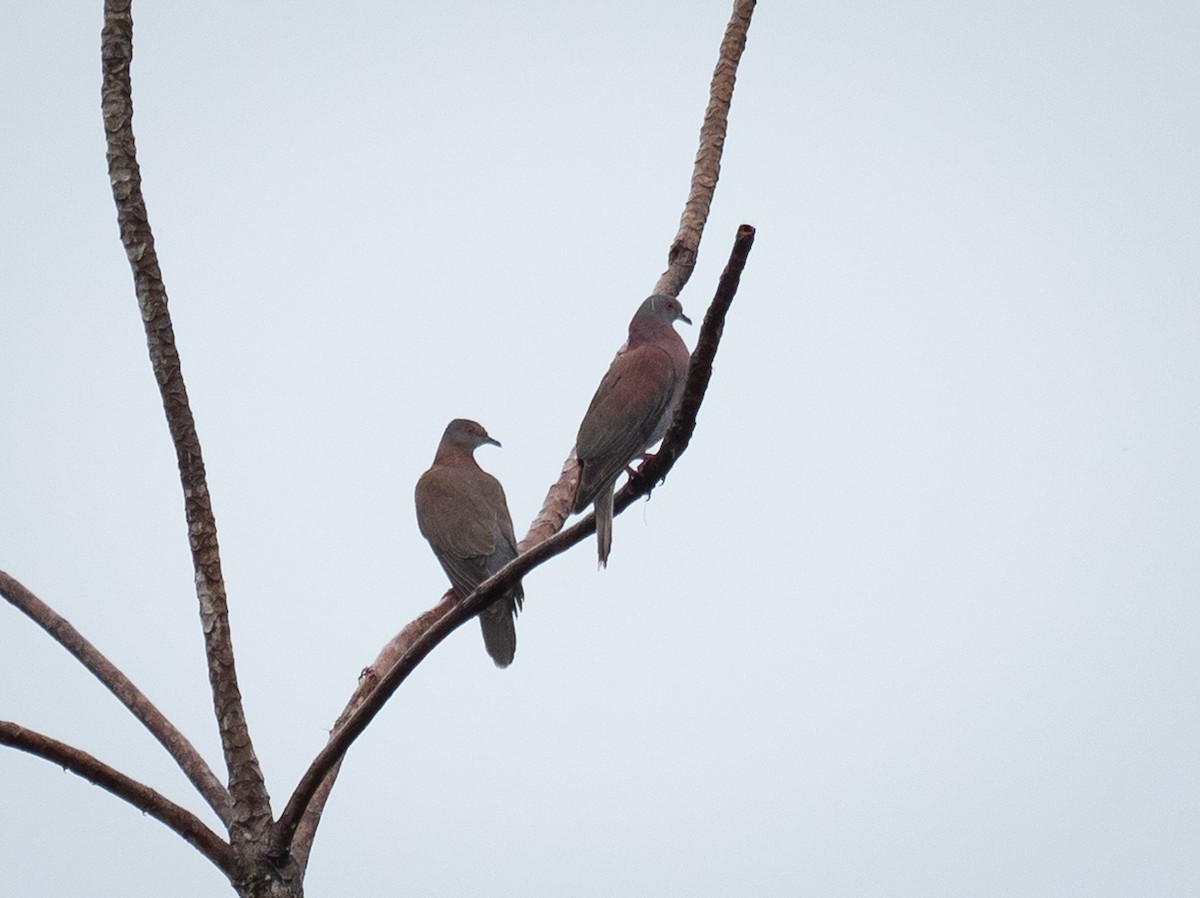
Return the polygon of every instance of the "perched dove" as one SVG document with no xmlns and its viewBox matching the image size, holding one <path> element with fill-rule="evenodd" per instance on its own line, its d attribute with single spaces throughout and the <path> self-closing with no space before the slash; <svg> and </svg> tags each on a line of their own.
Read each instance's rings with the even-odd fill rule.
<svg viewBox="0 0 1200 898">
<path fill-rule="evenodd" d="M 630 322 L 628 341 L 603 378 L 580 425 L 575 448 L 580 465 L 580 476 L 571 511 L 578 514 L 591 502 L 595 505 L 599 565 L 606 566 L 612 540 L 613 494 L 616 479 L 631 462 L 661 439 L 669 425 L 683 390 L 691 357 L 672 323 L 678 319 L 690 324 L 677 298 L 654 294 L 643 302 Z"/>
<path fill-rule="evenodd" d="M 483 444 L 499 445 L 479 423 L 464 419 L 455 419 L 446 427 L 431 467 L 419 478 L 414 492 L 418 525 L 460 598 L 465 598 L 474 588 L 517 556 L 516 540 L 504 492 L 498 480 L 478 466 L 472 452 Z M 498 667 L 507 667 L 514 658 L 516 643 L 514 619 L 523 602 L 523 587 L 518 583 L 511 592 L 482 611 L 479 616 L 486 650 Z"/>
</svg>

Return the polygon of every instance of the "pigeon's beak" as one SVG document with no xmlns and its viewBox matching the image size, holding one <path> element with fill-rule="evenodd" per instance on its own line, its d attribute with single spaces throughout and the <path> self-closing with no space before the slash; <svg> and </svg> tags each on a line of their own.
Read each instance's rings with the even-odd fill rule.
<svg viewBox="0 0 1200 898">
<path fill-rule="evenodd" d="M 489 436 L 484 438 L 484 443 L 493 445 L 497 447 L 502 447 L 501 443 L 493 438 Z"/>
<path fill-rule="evenodd" d="M 679 315 L 679 319 L 690 326 L 694 323 L 689 318 L 681 312 Z"/>
</svg>

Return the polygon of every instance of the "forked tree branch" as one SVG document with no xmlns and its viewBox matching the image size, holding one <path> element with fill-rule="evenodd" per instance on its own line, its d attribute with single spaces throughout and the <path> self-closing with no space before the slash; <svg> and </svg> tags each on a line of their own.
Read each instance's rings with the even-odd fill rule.
<svg viewBox="0 0 1200 898">
<path fill-rule="evenodd" d="M 163 746 L 224 824 L 229 825 L 231 809 L 229 793 L 199 753 L 186 738 L 129 679 L 67 621 L 48 606 L 22 584 L 3 571 L 0 571 L 0 594 L 42 628 L 71 654 L 125 705 L 129 710 Z"/>
<path fill-rule="evenodd" d="M 372 668 L 368 668 L 333 730 L 331 739 L 309 766 L 280 817 L 275 836 L 277 850 L 290 850 L 304 868 L 320 816 L 347 748 L 412 669 L 435 645 L 500 592 L 484 583 L 476 592 L 478 603 L 464 618 L 449 597 L 406 627 L 383 648 Z M 736 72 L 745 43 L 756 0 L 735 0 L 710 85 L 710 100 L 704 116 L 690 189 L 677 234 L 668 251 L 668 268 L 659 279 L 654 292 L 677 295 L 691 277 L 718 178 Z M 519 557 L 487 583 L 507 575 L 509 586 L 535 565 L 582 540 L 595 529 L 591 513 L 562 534 L 578 479 L 578 464 L 573 447 L 556 482 L 550 486 L 541 508 L 518 547 Z M 698 405 L 698 399 L 685 433 L 666 438 L 658 456 L 672 462 L 679 456 L 662 454 L 681 439 L 680 452 L 690 438 Z M 740 252 L 739 273 L 753 238 L 753 228 L 747 238 L 735 245 L 734 257 Z M 635 498 L 626 494 L 632 483 L 615 496 L 614 510 L 626 508 Z M 688 393 L 679 405 L 682 410 L 688 403 Z M 655 468 L 647 468 L 642 475 L 652 476 Z M 715 339 L 719 340 L 720 326 L 718 322 Z"/>
<path fill-rule="evenodd" d="M 142 194 L 133 132 L 130 69 L 132 57 L 131 0 L 106 0 L 102 47 L 103 76 L 102 97 L 109 168 L 121 239 L 131 264 L 151 361 L 177 455 L 214 703 L 230 784 L 226 794 L 194 749 L 106 659 L 64 621 L 29 594 L 31 601 L 15 602 L 91 669 L 166 746 L 200 791 L 231 829 L 232 845 L 221 840 L 190 812 L 82 751 L 13 724 L 0 722 L 0 741 L 53 761 L 100 785 L 168 825 L 195 846 L 236 882 L 260 874 L 245 867 L 242 849 L 272 834 L 260 856 L 305 867 L 321 812 L 346 751 L 417 664 L 448 635 L 505 592 L 533 568 L 586 538 L 596 527 L 591 513 L 567 530 L 562 530 L 578 473 L 573 451 L 523 542 L 519 557 L 461 600 L 452 593 L 393 638 L 365 674 L 327 743 L 303 775 L 276 826 L 272 827 L 269 800 L 247 728 L 237 682 L 218 545 L 201 452 L 182 376 L 163 284 Z M 654 291 L 677 295 L 691 276 L 718 175 L 735 75 L 755 0 L 736 0 L 714 75 L 689 194 L 678 233 L 669 250 L 667 268 Z M 699 336 L 683 397 L 658 453 L 615 495 L 614 510 L 618 514 L 664 479 L 689 442 L 706 388 L 725 317 L 753 239 L 753 229 L 744 225 Z M 28 591 L 7 577 L 9 592 Z"/>
<path fill-rule="evenodd" d="M 700 243 L 719 176 L 728 118 L 737 72 L 756 0 L 736 0 L 720 48 L 719 55 L 710 84 L 710 97 L 701 129 L 689 192 L 681 218 L 679 229 L 668 250 L 668 266 L 657 282 L 652 293 L 679 296 L 694 270 Z M 558 532 L 567 519 L 578 480 L 578 462 L 573 446 L 556 482 L 549 488 L 541 509 L 518 547 L 518 551 L 525 551 Z"/>
<path fill-rule="evenodd" d="M 315 795 L 327 788 L 344 754 L 415 667 L 453 631 L 479 613 L 488 604 L 507 593 L 529 571 L 580 542 L 595 530 L 594 514 L 589 514 L 577 523 L 525 551 L 460 601 L 449 595 L 398 634 L 380 654 L 390 666 L 374 668 L 368 676 L 380 678 L 374 687 L 362 683 L 330 738 L 303 775 L 278 821 L 277 836 L 283 846 L 291 842 Z M 726 315 L 734 297 L 754 236 L 753 227 L 740 226 L 731 255 L 705 319 L 690 364 L 684 393 L 660 449 L 614 497 L 614 514 L 619 513 L 662 481 L 690 441 L 711 374 Z"/>
<path fill-rule="evenodd" d="M 337 732 L 344 725 L 378 685 L 382 674 L 391 668 L 418 633 L 429 627 L 450 609 L 455 595 L 450 590 L 435 607 L 427 611 L 411 622 L 382 649 L 374 662 L 360 673 L 358 687 L 335 722 L 331 732 Z M 302 812 L 291 839 L 291 855 L 301 870 L 306 868 L 312 845 L 320 819 L 344 758 L 338 757 L 321 777 L 306 808 Z M 277 851 L 286 850 L 286 843 L 280 838 L 284 827 L 281 817 L 281 824 L 276 833 L 278 841 L 275 847 Z M 289 831 L 292 825 L 290 819 L 286 825 Z"/>
<path fill-rule="evenodd" d="M 642 495 L 648 495 L 655 485 L 663 481 L 667 473 L 688 445 L 694 431 L 700 407 L 711 379 L 713 362 L 723 331 L 726 317 L 740 283 L 740 279 L 755 238 L 755 228 L 744 223 L 738 229 L 728 262 L 720 278 L 716 292 L 703 321 L 691 359 L 684 391 L 678 409 L 665 435 L 659 451 L 641 467 L 614 499 L 614 511 L 625 508 Z"/>
<path fill-rule="evenodd" d="M 7 721 L 0 721 L 0 742 L 52 762 L 103 788 L 166 825 L 192 845 L 227 875 L 232 875 L 234 859 L 231 847 L 192 813 L 166 798 L 156 791 L 118 771 L 89 754 L 52 738 Z"/>
<path fill-rule="evenodd" d="M 229 790 L 233 800 L 231 835 L 235 843 L 258 841 L 271 821 L 269 800 L 246 722 L 238 687 L 215 524 L 199 442 L 182 374 L 163 282 L 142 192 L 133 131 L 130 68 L 133 51 L 130 0 L 105 0 L 102 40 L 102 104 L 111 187 L 116 205 L 120 237 L 130 262 L 154 375 L 160 391 L 178 463 L 215 713 L 229 776 Z"/>
</svg>

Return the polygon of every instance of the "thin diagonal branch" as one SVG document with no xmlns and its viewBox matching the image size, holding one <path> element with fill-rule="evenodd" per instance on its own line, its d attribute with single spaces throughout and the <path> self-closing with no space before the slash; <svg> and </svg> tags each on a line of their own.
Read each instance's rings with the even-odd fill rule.
<svg viewBox="0 0 1200 898">
<path fill-rule="evenodd" d="M 101 787 L 163 823 L 193 846 L 227 875 L 231 875 L 233 862 L 232 848 L 193 814 L 147 786 L 110 767 L 84 751 L 8 721 L 0 721 L 0 742 L 52 762 Z"/>
<path fill-rule="evenodd" d="M 295 831 L 291 853 L 292 858 L 301 871 L 306 871 L 316 833 L 326 804 L 331 793 L 345 756 L 333 763 L 315 791 L 312 799 L 305 810 Z M 372 683 L 377 682 L 371 678 Z"/>
<path fill-rule="evenodd" d="M 361 672 L 355 692 L 335 722 L 331 732 L 337 732 L 364 702 L 377 686 L 382 675 L 393 666 L 419 632 L 427 628 L 451 609 L 455 595 L 450 589 L 435 607 L 427 611 L 411 622 L 385 645 L 373 663 Z M 291 846 L 291 855 L 302 870 L 306 868 L 311 849 L 324 807 L 334 784 L 345 754 L 334 761 L 322 778 L 296 827 Z M 277 850 L 284 846 L 280 843 Z"/>
<path fill-rule="evenodd" d="M 234 842 L 258 840 L 271 822 L 269 799 L 245 720 L 236 673 L 215 524 L 199 442 L 182 374 L 162 279 L 143 195 L 132 124 L 133 111 L 130 72 L 133 51 L 130 0 L 106 0 L 102 38 L 102 103 L 110 179 L 117 212 L 120 237 L 132 267 L 138 302 L 146 333 L 149 353 L 176 453 L 184 496 L 186 518 L 214 706 L 234 804 L 231 831 Z"/>
<path fill-rule="evenodd" d="M 343 713 L 342 721 L 302 777 L 278 820 L 277 837 L 283 846 L 292 841 L 305 812 L 352 744 L 414 668 L 452 632 L 514 586 L 527 572 L 585 539 L 595 528 L 594 514 L 590 514 L 571 527 L 525 550 L 463 600 L 454 600 L 451 594 L 399 633 L 379 656 L 396 659 L 379 677 L 378 685 L 366 689 L 360 704 Z M 689 443 L 712 370 L 712 365 L 722 334 L 725 316 L 738 287 L 740 275 L 753 242 L 754 229 L 744 224 L 739 230 L 731 256 L 705 320 L 689 368 L 685 392 L 658 453 L 615 495 L 614 514 L 619 513 L 662 481 Z"/>
<path fill-rule="evenodd" d="M 129 710 L 164 747 L 204 799 L 227 826 L 230 821 L 230 795 L 199 753 L 189 741 L 124 674 L 70 624 L 23 585 L 5 572 L 0 570 L 0 594 L 37 624 L 70 653 L 126 706 Z"/>
<path fill-rule="evenodd" d="M 614 498 L 614 511 L 625 508 L 642 495 L 648 495 L 654 485 L 663 481 L 667 473 L 688 445 L 695 428 L 700 407 L 711 379 L 713 362 L 723 333 L 725 320 L 740 283 L 740 279 L 754 241 L 755 228 L 743 223 L 738 229 L 728 262 L 719 280 L 717 289 L 703 321 L 691 359 L 684 391 L 678 408 L 659 450 Z M 626 503 L 622 498 L 628 491 L 629 497 Z"/>
<path fill-rule="evenodd" d="M 756 0 L 736 0 L 722 42 L 710 86 L 710 97 L 701 128 L 689 194 L 684 207 L 679 228 L 668 252 L 668 266 L 657 282 L 652 293 L 679 296 L 694 270 L 701 239 L 719 176 L 728 118 L 737 72 Z M 540 510 L 517 549 L 523 551 L 550 537 L 562 528 L 568 516 L 578 480 L 578 462 L 573 446 L 557 481 L 549 488 Z"/>
</svg>

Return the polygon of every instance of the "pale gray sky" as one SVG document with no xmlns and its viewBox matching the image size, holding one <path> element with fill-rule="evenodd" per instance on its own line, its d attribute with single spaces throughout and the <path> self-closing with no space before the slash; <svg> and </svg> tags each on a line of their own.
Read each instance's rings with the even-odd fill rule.
<svg viewBox="0 0 1200 898">
<path fill-rule="evenodd" d="M 610 569 L 597 574 L 591 542 L 530 575 L 514 667 L 495 671 L 472 624 L 437 649 L 353 749 L 321 825 L 308 878 L 309 895 L 1193 896 L 1200 893 L 1200 61 L 1200 8 L 1194 3 L 803 3 L 762 0 L 740 73 L 720 187 L 685 309 L 699 321 L 739 222 L 759 229 L 692 447 L 654 498 L 618 519 Z M 377 648 L 442 594 L 445 579 L 415 526 L 411 491 L 451 416 L 477 417 L 505 446 L 479 458 L 505 484 L 519 532 L 535 513 L 632 312 L 659 275 L 681 209 L 727 3 L 170 3 L 135 3 L 135 121 L 146 192 L 213 491 L 247 711 L 278 810 Z M 107 186 L 98 99 L 100 2 L 12 4 L 1 36 L 3 241 L 0 259 L 0 565 L 60 611 L 140 684 L 218 765 L 178 484 Z M 173 832 L 42 760 L 0 750 L 0 880 L 12 895 L 228 894 L 223 878 Z M 63 651 L 8 605 L 0 609 L 0 715 L 81 746 L 212 819 L 156 743 Z"/>
</svg>

